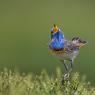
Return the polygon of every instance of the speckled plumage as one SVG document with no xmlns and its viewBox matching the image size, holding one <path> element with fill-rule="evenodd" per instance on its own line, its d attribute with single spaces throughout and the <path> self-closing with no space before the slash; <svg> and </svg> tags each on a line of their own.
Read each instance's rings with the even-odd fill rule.
<svg viewBox="0 0 95 95">
<path fill-rule="evenodd" d="M 74 58 L 78 55 L 79 51 L 79 48 L 74 45 L 73 45 L 72 41 L 65 40 L 64 43 L 64 48 L 59 50 L 51 49 L 53 48 L 50 49 L 53 55 L 57 56 L 59 59 L 68 60 L 74 60 Z"/>
<path fill-rule="evenodd" d="M 54 24 L 54 26 L 51 32 L 51 40 L 49 44 L 49 49 L 51 50 L 52 54 L 58 57 L 64 65 L 67 72 L 68 70 L 68 66 L 63 62 L 66 60 L 70 61 L 71 65 L 71 69 L 73 65 L 73 62 L 76 57 L 79 53 L 80 47 L 81 47 L 87 43 L 87 42 L 83 40 L 78 37 L 74 37 L 72 38 L 74 39 L 70 40 L 65 39 L 64 34 L 61 29 L 60 29 L 56 26 Z"/>
</svg>

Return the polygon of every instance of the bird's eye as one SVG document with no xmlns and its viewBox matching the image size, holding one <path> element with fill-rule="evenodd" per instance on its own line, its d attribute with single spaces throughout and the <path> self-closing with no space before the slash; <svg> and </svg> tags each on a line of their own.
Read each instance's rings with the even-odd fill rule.
<svg viewBox="0 0 95 95">
<path fill-rule="evenodd" d="M 51 35 L 53 32 L 54 31 L 51 31 Z"/>
</svg>

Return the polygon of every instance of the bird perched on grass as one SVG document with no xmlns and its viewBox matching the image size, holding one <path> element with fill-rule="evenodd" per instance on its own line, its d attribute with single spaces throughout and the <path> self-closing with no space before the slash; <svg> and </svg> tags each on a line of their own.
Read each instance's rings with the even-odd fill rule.
<svg viewBox="0 0 95 95">
<path fill-rule="evenodd" d="M 65 38 L 63 33 L 61 29 L 60 29 L 55 25 L 54 25 L 51 31 L 51 40 L 49 44 L 49 48 L 52 52 L 53 55 L 57 56 L 64 65 L 65 69 L 67 73 L 72 70 L 74 60 L 79 53 L 80 48 L 86 44 L 87 42 L 83 40 L 79 37 L 73 37 L 71 41 L 70 41 Z M 70 68 L 68 68 L 68 64 L 67 66 L 66 61 L 69 61 L 70 63 Z"/>
</svg>

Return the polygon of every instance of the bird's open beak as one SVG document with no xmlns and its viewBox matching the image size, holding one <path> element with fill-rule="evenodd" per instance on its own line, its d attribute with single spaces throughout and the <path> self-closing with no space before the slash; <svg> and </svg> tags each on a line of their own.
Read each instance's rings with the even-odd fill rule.
<svg viewBox="0 0 95 95">
<path fill-rule="evenodd" d="M 59 30 L 59 29 L 54 23 L 53 32 L 58 32 Z"/>
</svg>

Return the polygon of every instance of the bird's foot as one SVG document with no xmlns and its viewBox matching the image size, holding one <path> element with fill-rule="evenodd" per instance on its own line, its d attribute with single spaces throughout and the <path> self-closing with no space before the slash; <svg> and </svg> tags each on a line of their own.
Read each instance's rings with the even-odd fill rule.
<svg viewBox="0 0 95 95">
<path fill-rule="evenodd" d="M 70 75 L 69 73 L 66 73 L 63 78 L 65 79 L 63 80 L 68 80 Z"/>
<path fill-rule="evenodd" d="M 70 74 L 68 73 L 64 74 L 64 75 L 62 79 L 62 84 L 65 85 L 63 84 L 67 81 L 69 81 Z"/>
</svg>

